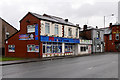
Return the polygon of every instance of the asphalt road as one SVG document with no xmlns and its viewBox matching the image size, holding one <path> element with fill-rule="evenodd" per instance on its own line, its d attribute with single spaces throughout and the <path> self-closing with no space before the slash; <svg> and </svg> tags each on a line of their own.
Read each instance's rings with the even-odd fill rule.
<svg viewBox="0 0 120 80">
<path fill-rule="evenodd" d="M 70 58 L 55 60 L 49 61 L 35 62 L 23 64 L 12 65 L 4 66 L 2 67 L 3 73 L 2 71 L 3 78 L 118 78 L 118 54 L 114 53 L 109 53 L 111 54 L 106 54 L 90 56 L 78 57 L 74 58 Z"/>
</svg>

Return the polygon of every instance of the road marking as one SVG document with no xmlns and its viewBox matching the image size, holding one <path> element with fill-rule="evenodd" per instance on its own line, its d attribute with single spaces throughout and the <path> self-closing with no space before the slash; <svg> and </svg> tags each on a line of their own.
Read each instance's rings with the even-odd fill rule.
<svg viewBox="0 0 120 80">
<path fill-rule="evenodd" d="M 89 69 L 90 70 L 94 68 L 92 67 L 91 67 L 87 69 Z"/>
</svg>

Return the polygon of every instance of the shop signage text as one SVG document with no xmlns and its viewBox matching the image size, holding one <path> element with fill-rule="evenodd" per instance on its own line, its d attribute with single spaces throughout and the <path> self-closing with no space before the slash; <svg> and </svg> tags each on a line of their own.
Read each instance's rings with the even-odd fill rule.
<svg viewBox="0 0 120 80">
<path fill-rule="evenodd" d="M 80 40 L 80 44 L 92 44 L 92 40 Z"/>
<path fill-rule="evenodd" d="M 66 43 L 80 43 L 79 39 L 73 39 L 67 38 L 55 37 L 44 36 L 40 36 L 41 41 L 44 42 L 59 42 L 63 43 L 61 42 Z"/>
</svg>

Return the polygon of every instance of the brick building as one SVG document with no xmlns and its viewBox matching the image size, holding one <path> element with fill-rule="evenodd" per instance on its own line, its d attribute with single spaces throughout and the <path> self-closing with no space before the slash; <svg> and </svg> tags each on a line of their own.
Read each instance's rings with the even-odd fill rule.
<svg viewBox="0 0 120 80">
<path fill-rule="evenodd" d="M 103 29 L 105 32 L 105 36 L 104 34 L 105 40 L 105 51 L 108 52 L 116 52 L 120 51 L 120 24 L 118 23 L 117 23 L 113 25 L 111 24 L 113 23 L 110 23 L 110 27 L 105 28 Z"/>
<path fill-rule="evenodd" d="M 92 40 L 92 52 L 95 53 L 100 52 L 104 52 L 104 30 L 100 29 L 99 30 L 96 25 L 96 28 L 91 27 L 91 26 L 84 25 L 83 30 L 80 30 L 80 37 L 84 38 L 82 39 Z"/>
<path fill-rule="evenodd" d="M 3 19 L 1 17 L 0 19 L 0 55 L 2 55 L 4 56 L 5 51 L 4 53 L 5 49 L 5 39 L 6 39 L 11 36 L 18 31 L 18 30 L 11 25 Z"/>
<path fill-rule="evenodd" d="M 45 14 L 44 15 L 40 15 L 35 13 L 28 12 L 25 17 L 24 16 L 22 20 L 20 20 L 20 31 L 15 34 L 7 40 L 6 41 L 6 56 L 9 57 L 20 57 L 25 58 L 27 57 L 32 58 L 36 58 L 40 57 L 40 58 L 44 57 L 59 56 L 70 55 L 74 55 L 77 49 L 74 48 L 74 47 L 79 45 L 76 45 L 80 42 L 79 37 L 79 27 L 68 21 L 68 19 L 64 19 L 62 18 L 49 15 Z"/>
</svg>

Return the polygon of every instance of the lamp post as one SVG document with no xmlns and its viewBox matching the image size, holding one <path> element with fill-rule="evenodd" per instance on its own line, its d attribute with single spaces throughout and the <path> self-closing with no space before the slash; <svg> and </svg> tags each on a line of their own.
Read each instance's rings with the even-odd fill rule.
<svg viewBox="0 0 120 80">
<path fill-rule="evenodd" d="M 104 29 L 105 27 L 106 22 L 105 24 L 106 19 L 106 16 L 104 16 Z M 109 16 L 114 16 L 114 14 L 113 14 Z"/>
</svg>

